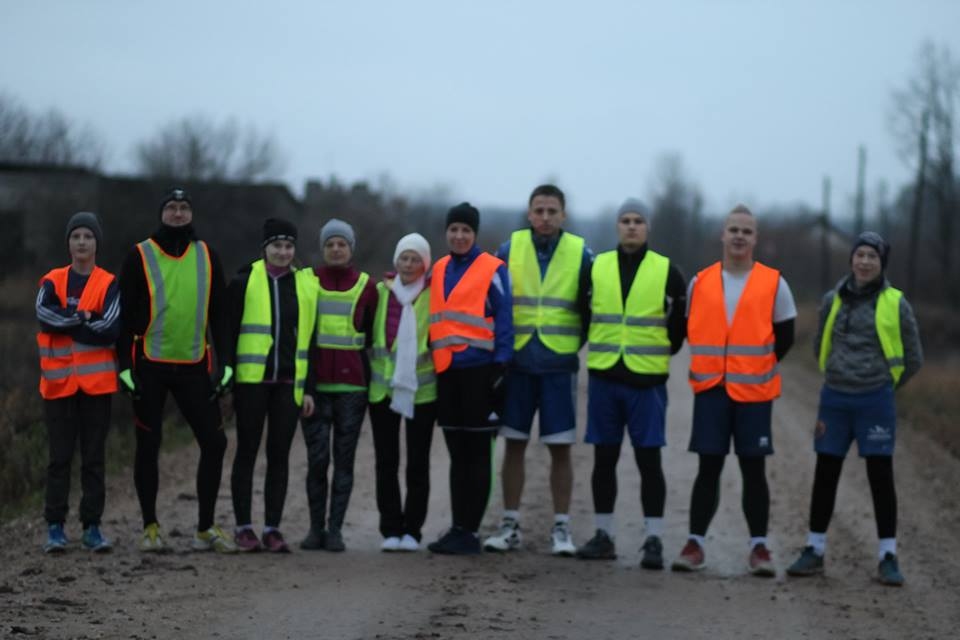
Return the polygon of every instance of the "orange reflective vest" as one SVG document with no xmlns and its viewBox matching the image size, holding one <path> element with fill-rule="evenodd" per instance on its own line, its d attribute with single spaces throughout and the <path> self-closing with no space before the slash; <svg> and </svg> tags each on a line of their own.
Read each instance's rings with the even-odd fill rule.
<svg viewBox="0 0 960 640">
<path fill-rule="evenodd" d="M 689 381 L 695 394 L 722 384 L 731 399 L 742 402 L 762 402 L 772 400 L 780 396 L 781 384 L 774 348 L 773 316 L 775 300 L 780 277 L 779 271 L 755 262 L 736 307 L 732 324 L 728 326 L 722 280 L 722 264 L 718 262 L 697 274 L 697 279 L 692 291 L 687 329 L 687 337 L 691 353 Z"/>
<path fill-rule="evenodd" d="M 469 346 L 494 351 L 494 318 L 485 316 L 485 303 L 493 275 L 504 262 L 489 253 L 481 252 L 474 260 L 446 298 L 444 294 L 445 269 L 450 260 L 449 254 L 435 263 L 431 283 L 429 338 L 436 372 L 440 373 L 449 368 L 454 352 L 463 351 Z"/>
<path fill-rule="evenodd" d="M 89 395 L 102 395 L 116 392 L 118 388 L 115 346 L 94 346 L 76 342 L 68 335 L 55 333 L 39 332 L 37 338 L 41 372 L 39 389 L 43 398 L 49 400 L 71 396 L 79 390 Z M 102 314 L 107 291 L 114 278 L 112 274 L 99 267 L 95 267 L 84 288 L 77 306 L 77 311 L 88 311 Z M 69 266 L 49 271 L 41 280 L 41 286 L 44 281 L 50 281 L 61 304 L 66 307 Z"/>
</svg>

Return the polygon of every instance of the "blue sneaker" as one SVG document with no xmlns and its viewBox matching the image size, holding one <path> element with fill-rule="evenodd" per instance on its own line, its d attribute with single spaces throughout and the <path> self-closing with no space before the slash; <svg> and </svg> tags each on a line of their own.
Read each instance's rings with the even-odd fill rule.
<svg viewBox="0 0 960 640">
<path fill-rule="evenodd" d="M 63 524 L 61 523 L 49 523 L 47 540 L 43 547 L 45 553 L 57 554 L 65 552 L 66 547 L 69 542 L 65 534 Z"/>
<path fill-rule="evenodd" d="M 901 586 L 905 583 L 905 578 L 900 572 L 896 555 L 888 551 L 878 565 L 878 579 L 881 584 L 892 586 Z"/>
<path fill-rule="evenodd" d="M 100 531 L 98 525 L 91 525 L 84 529 L 82 537 L 82 543 L 85 548 L 98 553 L 104 553 L 112 550 L 112 544 Z"/>
<path fill-rule="evenodd" d="M 800 555 L 794 563 L 789 566 L 786 570 L 787 575 L 795 577 L 799 577 L 810 576 L 823 573 L 824 569 L 824 556 L 817 554 L 813 546 L 809 546 L 804 547 Z"/>
</svg>

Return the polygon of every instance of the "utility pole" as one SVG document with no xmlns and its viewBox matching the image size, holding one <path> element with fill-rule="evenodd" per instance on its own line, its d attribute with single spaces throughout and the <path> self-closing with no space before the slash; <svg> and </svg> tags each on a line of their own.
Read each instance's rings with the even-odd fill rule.
<svg viewBox="0 0 960 640">
<path fill-rule="evenodd" d="M 821 265 L 821 291 L 827 291 L 831 285 L 831 266 L 829 236 L 831 231 L 830 216 L 830 200 L 831 182 L 829 176 L 824 176 L 822 186 L 822 210 L 820 218 L 821 226 L 821 244 L 820 249 L 821 257 L 820 261 Z"/>
<path fill-rule="evenodd" d="M 919 233 L 925 193 L 928 137 L 929 129 L 929 111 L 925 110 L 922 115 L 918 144 L 919 149 L 918 158 L 918 168 L 914 188 L 914 199 L 911 217 L 909 244 L 907 289 L 907 295 L 912 299 L 916 299 L 917 270 L 919 243 Z"/>
<path fill-rule="evenodd" d="M 865 180 L 866 158 L 866 148 L 862 144 L 858 149 L 858 168 L 857 189 L 855 203 L 854 235 L 857 236 L 864 230 L 865 214 Z"/>
</svg>

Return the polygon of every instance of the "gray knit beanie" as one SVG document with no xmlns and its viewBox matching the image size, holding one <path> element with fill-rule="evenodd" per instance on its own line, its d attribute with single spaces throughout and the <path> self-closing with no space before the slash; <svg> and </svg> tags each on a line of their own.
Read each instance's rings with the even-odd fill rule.
<svg viewBox="0 0 960 640">
<path fill-rule="evenodd" d="M 649 223 L 650 213 L 646 205 L 640 200 L 636 198 L 627 198 L 617 210 L 617 219 L 627 213 L 637 213 L 643 216 Z"/>
<path fill-rule="evenodd" d="M 81 227 L 90 229 L 96 240 L 98 253 L 102 245 L 102 231 L 99 219 L 96 213 L 81 211 L 72 215 L 67 223 L 65 235 L 65 240 L 69 243 L 69 237 L 73 230 Z"/>
<path fill-rule="evenodd" d="M 345 239 L 350 247 L 351 252 L 355 252 L 356 244 L 355 234 L 351 225 L 344 221 L 332 217 L 321 229 L 320 232 L 320 244 L 321 248 L 325 245 L 326 241 L 333 237 L 341 237 Z"/>
</svg>

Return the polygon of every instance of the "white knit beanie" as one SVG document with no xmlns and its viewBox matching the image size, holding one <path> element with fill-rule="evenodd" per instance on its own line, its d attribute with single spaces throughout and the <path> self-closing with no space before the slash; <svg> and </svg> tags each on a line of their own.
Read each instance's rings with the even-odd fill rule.
<svg viewBox="0 0 960 640">
<path fill-rule="evenodd" d="M 393 262 L 396 268 L 400 256 L 404 251 L 411 250 L 417 253 L 423 261 L 425 271 L 429 270 L 431 263 L 431 252 L 429 243 L 420 233 L 411 233 L 401 238 L 398 242 L 394 253 Z"/>
</svg>

